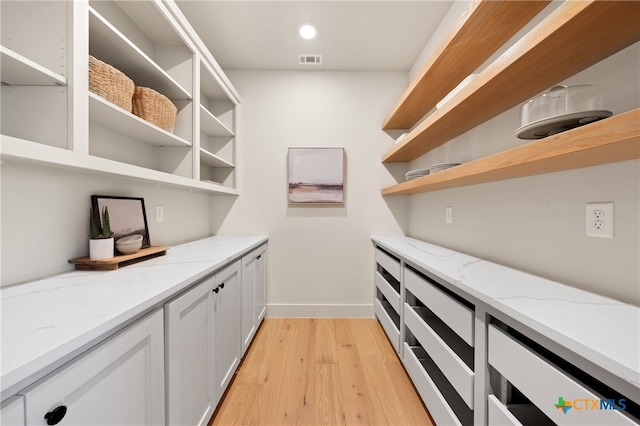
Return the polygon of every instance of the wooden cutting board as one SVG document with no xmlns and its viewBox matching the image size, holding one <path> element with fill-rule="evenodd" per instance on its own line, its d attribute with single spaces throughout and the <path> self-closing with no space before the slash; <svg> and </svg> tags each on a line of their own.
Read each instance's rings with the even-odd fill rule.
<svg viewBox="0 0 640 426">
<path fill-rule="evenodd" d="M 74 264 L 76 270 L 114 270 L 124 266 L 136 263 L 166 254 L 168 247 L 160 246 L 154 246 L 142 249 L 133 254 L 119 254 L 110 259 L 100 260 L 91 260 L 88 256 L 71 259 L 70 258 L 69 263 Z"/>
</svg>

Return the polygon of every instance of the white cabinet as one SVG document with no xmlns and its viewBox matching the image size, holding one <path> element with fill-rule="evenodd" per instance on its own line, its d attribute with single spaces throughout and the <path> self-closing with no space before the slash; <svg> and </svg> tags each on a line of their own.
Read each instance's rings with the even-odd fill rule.
<svg viewBox="0 0 640 426">
<path fill-rule="evenodd" d="M 617 323 L 633 328 L 640 313 L 636 307 L 556 283 L 408 237 L 384 237 L 384 241 L 376 240 L 376 315 L 393 346 L 401 333 L 403 365 L 435 422 L 448 425 L 640 425 L 640 399 L 638 389 L 638 333 L 631 332 L 623 339 L 612 333 L 593 332 L 602 324 Z M 401 295 L 400 328 L 396 328 L 390 313 L 396 312 L 396 296 Z M 396 276 L 400 277 L 397 287 L 391 285 Z"/>
<path fill-rule="evenodd" d="M 205 279 L 199 284 L 184 294 L 165 305 L 167 369 L 167 409 L 168 425 L 206 425 L 240 362 L 240 286 L 240 262 L 238 261 Z"/>
<path fill-rule="evenodd" d="M 401 354 L 402 347 L 401 344 L 402 318 L 401 299 L 401 284 L 402 280 L 401 275 L 401 262 L 398 258 L 379 248 L 376 248 L 375 256 L 376 262 L 375 282 L 376 286 L 376 296 L 374 302 L 374 310 L 376 318 L 378 319 L 397 353 Z"/>
<path fill-rule="evenodd" d="M 215 383 L 217 391 L 217 402 L 221 398 L 235 371 L 239 364 L 241 357 L 241 323 L 240 282 L 241 262 L 237 261 L 216 274 L 213 302 L 215 329 Z"/>
<path fill-rule="evenodd" d="M 241 291 L 242 297 L 242 353 L 245 353 L 259 326 L 265 314 L 266 308 L 266 245 L 264 245 L 242 258 L 242 287 Z"/>
<path fill-rule="evenodd" d="M 164 337 L 162 311 L 158 310 L 118 333 L 37 383 L 23 392 L 26 405 L 26 423 L 30 425 L 54 424 L 58 421 L 65 425 L 161 425 L 165 424 L 164 405 Z"/>
<path fill-rule="evenodd" d="M 207 182 L 212 182 L 231 187 L 235 187 L 235 106 L 221 89 L 215 78 L 215 73 L 209 63 L 200 56 L 200 73 L 199 112 L 199 155 L 200 160 L 199 167 L 200 180 Z"/>
<path fill-rule="evenodd" d="M 213 291 L 216 286 L 215 276 L 211 276 L 183 295 L 165 305 L 167 369 L 167 423 L 171 425 L 206 425 L 215 408 L 216 401 L 214 341 L 215 337 L 213 303 Z"/>
<path fill-rule="evenodd" d="M 2 1 L 0 5 L 1 53 L 1 122 L 2 135 L 31 142 L 35 146 L 42 146 L 67 149 L 70 136 L 67 132 L 67 125 L 71 110 L 68 107 L 71 97 L 69 88 L 72 71 L 70 67 L 73 57 L 73 46 L 69 31 L 74 11 L 82 7 L 72 2 L 29 1 L 25 2 L 12 1 L 8 2 Z"/>
<path fill-rule="evenodd" d="M 90 1 L 89 14 L 89 54 L 98 59 L 118 69 L 134 81 L 135 85 L 148 87 L 169 98 L 178 110 L 174 129 L 164 130 L 109 102 L 89 92 L 89 154 L 104 159 L 186 178 L 192 178 L 194 174 L 192 156 L 192 121 L 193 73 L 195 48 L 184 31 L 160 3 L 151 1 L 121 2 L 115 1 Z"/>
<path fill-rule="evenodd" d="M 126 1 L 54 1 L 0 2 L 2 40 L 0 45 L 2 93 L 2 158 L 64 167 L 71 169 L 116 175 L 216 193 L 235 194 L 235 109 L 239 101 L 230 83 L 184 17 L 173 2 L 156 0 Z M 119 69 L 139 86 L 148 87 L 168 97 L 177 109 L 174 129 L 164 130 L 87 90 L 89 55 Z"/>
<path fill-rule="evenodd" d="M 405 340 L 411 353 L 404 352 L 404 363 L 423 371 L 429 378 L 423 386 L 429 386 L 437 398 L 425 398 L 425 403 L 430 410 L 434 404 L 438 406 L 445 400 L 449 410 L 434 410 L 433 417 L 437 423 L 447 423 L 455 419 L 455 423 L 466 424 L 473 424 L 474 394 L 474 312 L 473 305 L 445 288 L 432 278 L 406 265 L 404 272 L 405 300 L 403 315 L 405 330 Z M 419 376 L 413 381 L 424 380 L 424 377 Z M 445 417 L 438 417 L 441 411 Z"/>
<path fill-rule="evenodd" d="M 258 249 L 257 258 L 255 278 L 255 315 L 257 326 L 266 317 L 267 277 L 267 246 L 266 244 Z"/>
<path fill-rule="evenodd" d="M 256 330 L 255 315 L 255 283 L 256 265 L 257 259 L 253 252 L 242 258 L 241 304 L 241 324 L 242 346 L 242 353 L 245 353 Z"/>
<path fill-rule="evenodd" d="M 24 400 L 24 396 L 14 396 L 3 403 L 0 407 L 0 425 L 9 426 L 26 426 L 24 408 L 25 410 Z"/>
</svg>

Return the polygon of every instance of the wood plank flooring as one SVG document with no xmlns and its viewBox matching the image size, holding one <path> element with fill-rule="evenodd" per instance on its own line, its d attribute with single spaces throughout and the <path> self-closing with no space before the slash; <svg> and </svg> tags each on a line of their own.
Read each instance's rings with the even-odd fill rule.
<svg viewBox="0 0 640 426">
<path fill-rule="evenodd" d="M 208 425 L 268 425 L 273 426 L 296 425 L 412 425 L 434 425 L 430 417 L 378 322 L 374 319 L 291 319 L 271 318 L 265 320 L 217 411 Z"/>
</svg>

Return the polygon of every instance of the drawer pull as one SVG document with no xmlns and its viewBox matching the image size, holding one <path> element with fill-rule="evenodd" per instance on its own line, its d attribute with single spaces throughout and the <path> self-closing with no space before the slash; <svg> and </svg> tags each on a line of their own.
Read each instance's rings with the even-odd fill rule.
<svg viewBox="0 0 640 426">
<path fill-rule="evenodd" d="M 67 408 L 64 404 L 55 408 L 51 411 L 45 414 L 44 418 L 47 420 L 47 425 L 55 425 L 59 423 L 66 416 Z"/>
</svg>

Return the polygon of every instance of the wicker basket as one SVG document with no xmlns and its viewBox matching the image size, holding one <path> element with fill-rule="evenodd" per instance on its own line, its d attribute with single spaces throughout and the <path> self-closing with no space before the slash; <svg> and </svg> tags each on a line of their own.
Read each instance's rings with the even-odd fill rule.
<svg viewBox="0 0 640 426">
<path fill-rule="evenodd" d="M 172 132 L 174 127 L 177 110 L 176 106 L 165 96 L 152 89 L 145 87 L 136 86 L 134 91 L 132 112 L 141 118 L 167 131 Z"/>
<path fill-rule="evenodd" d="M 129 112 L 132 110 L 132 99 L 134 92 L 135 85 L 133 81 L 120 71 L 112 66 L 101 61 L 92 56 L 89 56 L 89 90 Z"/>
</svg>

